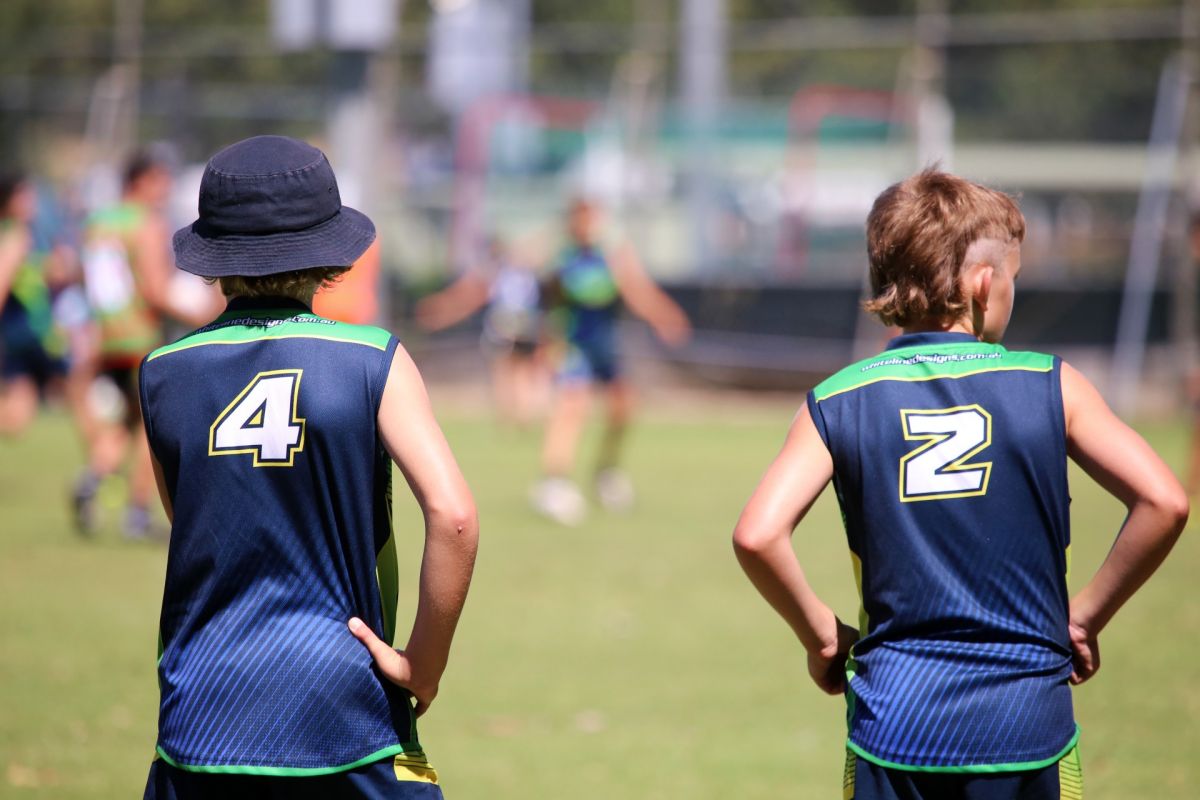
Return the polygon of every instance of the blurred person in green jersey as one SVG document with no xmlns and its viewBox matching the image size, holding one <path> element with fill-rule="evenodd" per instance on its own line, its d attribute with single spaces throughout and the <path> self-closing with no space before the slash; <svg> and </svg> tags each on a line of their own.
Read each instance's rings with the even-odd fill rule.
<svg viewBox="0 0 1200 800">
<path fill-rule="evenodd" d="M 37 205 L 36 191 L 24 174 L 16 171 L 0 175 L 0 434 L 12 435 L 22 432 L 35 418 L 40 396 L 52 382 L 61 381 L 68 371 L 65 359 L 66 344 L 54 323 L 51 293 L 46 277 L 52 253 L 37 246 L 31 228 Z"/>
<path fill-rule="evenodd" d="M 209 320 L 220 305 L 214 302 L 210 308 L 197 309 L 177 303 L 170 292 L 170 230 L 164 212 L 172 187 L 172 175 L 164 157 L 150 149 L 134 154 L 125 167 L 121 202 L 94 212 L 85 221 L 81 254 L 85 289 L 98 337 L 96 364 L 98 378 L 91 393 L 98 409 L 89 444 L 88 462 L 77 481 L 72 499 L 78 531 L 89 536 L 96 527 L 96 496 L 101 481 L 118 470 L 130 454 L 128 499 L 123 532 L 132 539 L 145 538 L 154 534 L 149 508 L 155 494 L 150 455 L 140 420 L 137 375 L 142 358 L 162 343 L 162 319 L 167 315 L 192 326 Z"/>
</svg>

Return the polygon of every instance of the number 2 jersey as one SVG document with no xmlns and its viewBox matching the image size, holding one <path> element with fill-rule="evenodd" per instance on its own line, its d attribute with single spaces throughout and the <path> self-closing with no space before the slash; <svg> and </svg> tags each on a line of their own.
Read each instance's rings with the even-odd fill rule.
<svg viewBox="0 0 1200 800">
<path fill-rule="evenodd" d="M 356 615 L 391 642 L 396 604 L 396 560 L 391 527 L 391 464 L 377 434 L 376 416 L 397 342 L 386 330 L 323 320 L 294 300 L 235 300 L 217 321 L 147 355 L 140 374 L 145 426 L 174 510 L 160 629 L 158 753 L 171 764 L 196 771 L 304 775 L 334 772 L 418 747 L 408 693 L 379 676 L 365 647 L 346 629 L 349 618 Z"/>
<path fill-rule="evenodd" d="M 1059 360 L 1054 356 L 1008 350 L 959 333 L 923 333 L 898 336 L 883 354 L 848 367 L 817 386 L 807 397 L 811 416 L 832 457 L 837 492 L 862 601 L 861 635 L 848 664 L 848 746 L 860 756 L 886 767 L 956 771 L 1027 770 L 1052 764 L 1073 746 L 1078 736 L 1068 681 L 1071 671 L 1066 574 L 1070 538 L 1066 443 Z"/>
</svg>

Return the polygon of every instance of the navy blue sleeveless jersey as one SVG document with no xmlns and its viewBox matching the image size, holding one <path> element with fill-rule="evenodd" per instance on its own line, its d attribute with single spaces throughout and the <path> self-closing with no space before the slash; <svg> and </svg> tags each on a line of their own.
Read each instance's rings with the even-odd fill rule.
<svg viewBox="0 0 1200 800">
<path fill-rule="evenodd" d="M 409 695 L 377 674 L 366 648 L 346 629 L 349 618 L 356 615 L 391 642 L 396 604 L 396 560 L 391 527 L 391 464 L 377 433 L 377 412 L 397 341 L 382 329 L 336 323 L 316 316 L 300 303 L 282 300 L 234 301 L 217 321 L 149 354 L 140 373 L 145 426 L 174 511 L 161 620 L 159 754 L 172 765 L 196 771 L 307 775 L 339 771 L 418 746 Z"/>
<path fill-rule="evenodd" d="M 848 746 L 864 758 L 887 767 L 960 771 L 1024 770 L 1046 766 L 1068 751 L 1077 738 L 1068 679 L 1071 673 L 1066 576 L 1069 541 L 1069 489 L 1059 359 L 1045 354 L 1013 352 L 955 332 L 900 335 L 883 354 L 845 368 L 815 388 L 807 399 L 812 418 L 833 459 L 834 479 L 862 601 L 861 635 L 848 665 Z"/>
<path fill-rule="evenodd" d="M 557 290 L 550 293 L 565 306 L 568 314 L 566 336 L 571 345 L 584 348 L 615 348 L 616 324 L 620 307 L 620 293 L 604 252 L 598 246 L 584 247 L 575 245 L 568 248 L 562 255 L 552 280 Z"/>
</svg>

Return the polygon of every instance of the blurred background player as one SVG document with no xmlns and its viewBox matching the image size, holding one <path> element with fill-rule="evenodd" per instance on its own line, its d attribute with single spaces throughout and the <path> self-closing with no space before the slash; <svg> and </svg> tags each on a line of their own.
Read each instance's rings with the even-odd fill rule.
<svg viewBox="0 0 1200 800">
<path fill-rule="evenodd" d="M 96 432 L 96 415 L 92 406 L 92 388 L 96 377 L 99 337 L 86 296 L 78 250 L 73 242 L 61 241 L 54 246 L 47 264 L 47 282 L 51 291 L 54 321 L 65 343 L 67 374 L 64 386 L 64 396 L 75 424 L 80 441 L 86 453 Z"/>
<path fill-rule="evenodd" d="M 380 240 L 376 239 L 355 263 L 352 269 L 333 282 L 319 290 L 314 297 L 313 307 L 315 312 L 324 317 L 351 324 L 372 325 L 379 321 L 380 271 L 381 267 Z"/>
<path fill-rule="evenodd" d="M 135 153 L 125 168 L 121 202 L 93 212 L 85 222 L 81 255 L 86 293 L 98 331 L 97 382 L 93 396 L 100 407 L 90 441 L 88 462 L 75 485 L 73 502 L 78 531 L 91 535 L 96 525 L 95 499 L 101 480 L 117 471 L 130 454 L 124 533 L 131 538 L 144 538 L 152 533 L 149 507 L 155 490 L 149 452 L 141 422 L 136 373 L 142 358 L 163 342 L 162 319 L 168 315 L 194 327 L 212 318 L 218 309 L 216 304 L 197 309 L 180 303 L 170 290 L 170 229 L 163 212 L 173 184 L 170 169 L 163 158 L 148 150 Z"/>
<path fill-rule="evenodd" d="M 0 175 L 0 434 L 11 435 L 23 431 L 35 418 L 40 396 L 51 382 L 66 376 L 65 345 L 55 325 L 47 274 L 51 253 L 38 247 L 31 228 L 37 206 L 36 191 L 25 175 L 15 171 Z"/>
<path fill-rule="evenodd" d="M 1189 497 L 1195 499 L 1200 495 L 1200 369 L 1193 364 L 1187 383 L 1187 392 L 1192 408 L 1192 432 L 1189 461 L 1185 484 Z M 1200 210 L 1191 215 L 1188 227 L 1187 243 L 1191 270 L 1200 270 Z"/>
<path fill-rule="evenodd" d="M 544 305 L 561 314 L 566 347 L 558 375 L 558 383 L 546 429 L 542 455 L 543 476 L 530 495 L 536 511 L 565 525 L 579 524 L 585 513 L 585 498 L 571 477 L 580 435 L 588 413 L 593 387 L 601 390 L 605 407 L 605 425 L 594 473 L 594 487 L 601 506 L 610 511 L 629 510 L 635 494 L 628 476 L 619 469 L 620 448 L 632 413 L 633 397 L 624 370 L 617 325 L 622 305 L 647 322 L 662 341 L 675 347 L 687 341 L 692 328 L 685 314 L 646 274 L 634 249 L 627 242 L 610 248 L 600 242 L 601 211 L 588 199 L 578 198 L 569 203 L 566 220 L 569 243 L 556 260 L 544 290 Z"/>
<path fill-rule="evenodd" d="M 417 323 L 427 330 L 436 331 L 456 325 L 484 307 L 482 343 L 485 354 L 489 357 L 492 391 L 500 421 L 522 427 L 532 422 L 541 408 L 547 389 L 548 375 L 542 350 L 543 316 L 541 305 L 541 290 L 536 272 L 531 264 L 511 257 L 499 239 L 493 238 L 488 244 L 486 260 L 479 268 L 469 271 L 445 289 L 423 299 L 416 307 Z"/>
</svg>

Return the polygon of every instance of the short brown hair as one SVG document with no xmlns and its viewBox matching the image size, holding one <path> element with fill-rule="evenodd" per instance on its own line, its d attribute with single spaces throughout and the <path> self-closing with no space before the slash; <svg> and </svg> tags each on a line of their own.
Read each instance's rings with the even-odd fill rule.
<svg viewBox="0 0 1200 800">
<path fill-rule="evenodd" d="M 885 324 L 906 327 L 924 320 L 950 322 L 960 317 L 968 308 L 958 279 L 970 245 L 982 239 L 992 238 L 1007 242 L 1024 240 L 1025 221 L 1013 198 L 1003 193 L 930 167 L 923 171 L 889 187 L 877 197 L 867 220 L 867 239 L 872 297 L 863 304 L 866 310 L 877 315 Z"/>
<path fill-rule="evenodd" d="M 345 267 L 317 267 L 261 276 L 224 276 L 217 279 L 223 294 L 227 297 L 237 296 L 250 297 L 280 296 L 306 300 L 316 291 L 322 288 L 326 288 L 336 282 L 349 268 Z"/>
</svg>

